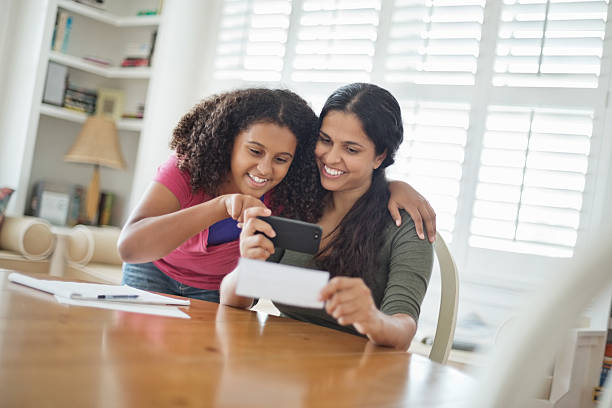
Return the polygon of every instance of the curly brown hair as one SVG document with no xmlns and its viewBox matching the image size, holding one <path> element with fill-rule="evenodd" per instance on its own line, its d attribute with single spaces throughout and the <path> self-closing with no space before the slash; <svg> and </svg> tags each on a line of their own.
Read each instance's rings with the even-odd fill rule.
<svg viewBox="0 0 612 408">
<path fill-rule="evenodd" d="M 314 154 L 318 131 L 318 122 L 317 117 L 306 101 L 293 92 L 282 89 L 249 88 L 214 95 L 200 102 L 181 118 L 173 133 L 170 146 L 177 153 L 179 169 L 189 172 L 192 191 L 203 191 L 213 196 L 217 196 L 221 185 L 227 178 L 230 172 L 231 155 L 235 139 L 239 133 L 258 123 L 269 123 L 288 128 L 297 139 L 297 146 L 293 161 L 285 178 L 275 187 L 271 196 L 270 206 L 274 213 L 291 218 L 297 218 L 312 222 L 320 218 L 322 211 L 322 198 L 325 192 L 321 185 Z"/>
</svg>

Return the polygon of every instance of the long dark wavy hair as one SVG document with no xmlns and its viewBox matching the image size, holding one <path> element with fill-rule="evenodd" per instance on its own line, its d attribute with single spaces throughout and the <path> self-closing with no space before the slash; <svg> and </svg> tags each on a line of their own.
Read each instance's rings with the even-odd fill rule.
<svg viewBox="0 0 612 408">
<path fill-rule="evenodd" d="M 403 128 L 400 105 L 388 91 L 373 84 L 361 83 L 354 83 L 342 87 L 333 92 L 326 102 L 319 117 L 319 127 L 328 112 L 337 111 L 355 114 L 360 121 L 364 132 L 375 145 L 376 156 L 386 151 L 386 157 L 378 168 L 373 171 L 371 187 L 356 202 L 332 233 L 332 237 L 328 244 L 317 254 L 316 261 L 319 267 L 330 272 L 331 276 L 350 276 L 361 277 L 370 288 L 377 288 L 374 276 L 381 268 L 376 259 L 383 243 L 382 237 L 384 229 L 389 225 L 389 216 L 387 206 L 390 194 L 385 176 L 385 168 L 393 164 L 395 154 L 403 139 Z"/>
<path fill-rule="evenodd" d="M 297 146 L 293 161 L 285 178 L 275 187 L 271 197 L 270 205 L 274 213 L 293 218 L 314 222 L 320 218 L 322 211 L 322 198 L 326 192 L 321 185 L 314 154 L 318 128 L 317 117 L 306 101 L 291 91 L 280 89 L 250 88 L 214 95 L 200 102 L 181 118 L 173 133 L 170 146 L 177 153 L 179 169 L 189 172 L 192 191 L 202 191 L 216 197 L 221 186 L 227 179 L 230 172 L 231 156 L 235 139 L 239 133 L 258 123 L 269 123 L 288 128 L 297 139 Z"/>
</svg>

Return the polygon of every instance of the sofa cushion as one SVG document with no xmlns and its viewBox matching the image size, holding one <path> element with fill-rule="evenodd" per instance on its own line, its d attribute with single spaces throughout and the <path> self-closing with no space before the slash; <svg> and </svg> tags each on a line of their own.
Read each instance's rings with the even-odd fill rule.
<svg viewBox="0 0 612 408">
<path fill-rule="evenodd" d="M 25 217 L 6 217 L 2 229 L 0 229 L 0 248 L 14 251 L 29 260 L 39 260 L 47 258 L 53 251 L 55 244 L 55 237 L 51 231 L 50 224 L 41 218 L 23 216 Z"/>
<path fill-rule="evenodd" d="M 121 230 L 116 227 L 105 226 L 101 227 L 78 225 L 72 228 L 69 239 L 69 243 L 67 257 L 69 261 L 83 266 L 92 263 L 98 263 L 118 266 L 122 266 L 122 261 L 119 256 L 117 248 L 117 241 Z"/>
</svg>

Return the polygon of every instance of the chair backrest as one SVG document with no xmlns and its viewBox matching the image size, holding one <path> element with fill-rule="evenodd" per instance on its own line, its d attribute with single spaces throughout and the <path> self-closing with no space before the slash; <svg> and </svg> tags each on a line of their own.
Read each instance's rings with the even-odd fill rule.
<svg viewBox="0 0 612 408">
<path fill-rule="evenodd" d="M 564 335 L 576 321 L 580 313 L 598 293 L 609 288 L 612 283 L 612 253 L 611 249 L 612 229 L 607 234 L 591 239 L 594 244 L 587 252 L 578 255 L 556 271 L 554 280 L 548 282 L 534 294 L 530 300 L 524 303 L 517 315 L 521 317 L 501 340 L 492 353 L 487 369 L 481 373 L 481 379 L 473 393 L 473 400 L 467 405 L 471 408 L 511 408 L 528 406 L 527 401 L 532 398 L 539 379 L 543 378 L 550 362 L 564 339 Z M 608 384 L 599 407 L 612 408 L 612 381 L 608 377 Z"/>
<path fill-rule="evenodd" d="M 452 346 L 456 323 L 459 285 L 457 267 L 447 246 L 440 234 L 437 234 L 434 244 L 434 248 L 438 262 L 441 275 L 441 298 L 437 326 L 433 343 L 429 356 L 430 359 L 442 364 L 446 363 Z"/>
</svg>

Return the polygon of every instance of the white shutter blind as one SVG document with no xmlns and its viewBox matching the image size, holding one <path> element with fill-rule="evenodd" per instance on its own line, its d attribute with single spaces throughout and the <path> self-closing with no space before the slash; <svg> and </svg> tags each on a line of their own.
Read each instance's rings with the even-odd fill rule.
<svg viewBox="0 0 612 408">
<path fill-rule="evenodd" d="M 593 114 L 587 111 L 573 111 L 502 107 L 490 107 L 488 113 L 469 242 L 470 246 L 508 251 L 560 257 L 571 257 L 576 240 L 589 157 Z"/>
<path fill-rule="evenodd" d="M 437 217 L 437 227 L 447 241 L 451 241 L 455 223 L 455 217 L 462 173 L 462 168 L 469 124 L 470 109 L 468 104 L 459 104 L 401 101 L 404 124 L 404 141 L 396 155 L 395 163 L 387 171 L 389 178 L 406 180 L 427 198 L 436 211 Z"/>
<path fill-rule="evenodd" d="M 304 0 L 293 61 L 291 79 L 297 82 L 313 81 L 318 82 L 339 82 L 344 83 L 369 81 L 372 68 L 379 21 L 380 0 Z"/>
<path fill-rule="evenodd" d="M 499 86 L 569 87 L 596 88 L 598 84 L 607 16 L 608 0 L 504 0 L 495 61 L 493 84 Z"/>
<path fill-rule="evenodd" d="M 291 0 L 224 0 L 224 4 L 217 45 L 214 75 L 215 79 L 235 79 L 247 81 L 280 81 L 282 72 L 291 11 Z"/>
<path fill-rule="evenodd" d="M 484 12 L 485 0 L 395 0 L 387 50 L 386 69 L 385 79 L 390 82 L 409 82 L 427 84 L 450 84 L 473 85 L 476 71 Z"/>
</svg>

